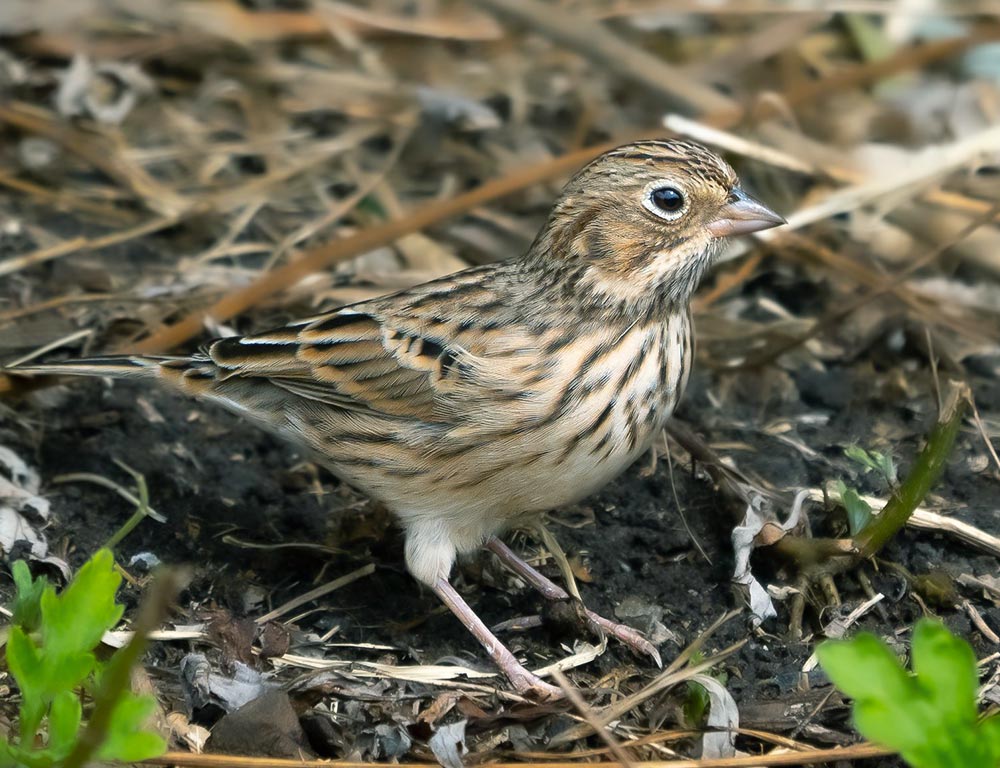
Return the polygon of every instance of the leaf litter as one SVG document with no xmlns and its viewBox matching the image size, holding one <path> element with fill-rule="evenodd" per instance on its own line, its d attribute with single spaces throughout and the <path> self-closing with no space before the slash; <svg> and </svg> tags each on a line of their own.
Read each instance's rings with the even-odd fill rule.
<svg viewBox="0 0 1000 768">
<path fill-rule="evenodd" d="M 854 745 L 842 701 L 806 666 L 817 638 L 863 628 L 890 639 L 931 611 L 974 644 L 995 698 L 998 530 L 995 453 L 1000 395 L 996 184 L 999 150 L 995 20 L 976 12 L 914 16 L 831 7 L 822 14 L 774 14 L 748 4 L 492 1 L 488 3 L 215 2 L 135 5 L 78 0 L 68 3 L 4 3 L 0 49 L 0 323 L 4 358 L 64 354 L 195 344 L 207 334 L 250 331 L 514 254 L 527 247 L 562 179 L 602 145 L 675 131 L 725 150 L 749 188 L 788 215 L 794 227 L 733 248 L 696 302 L 700 360 L 665 453 L 645 475 L 638 466 L 597 496 L 555 516 L 557 545 L 534 542 L 542 569 L 587 573 L 579 588 L 590 608 L 645 623 L 669 665 L 660 676 L 611 643 L 547 627 L 540 603 L 487 559 L 461 565 L 458 582 L 533 669 L 563 668 L 601 728 L 634 761 L 743 754 L 804 762 L 816 746 L 840 749 L 830 760 L 872 753 Z M 68 572 L 116 531 L 135 507 L 116 492 L 134 481 L 113 462 L 126 455 L 168 524 L 142 523 L 116 546 L 134 600 L 147 577 L 133 555 L 195 565 L 195 576 L 146 657 L 156 693 L 172 719 L 175 749 L 213 752 L 211 731 L 242 709 L 220 693 L 240 679 L 248 722 L 285 724 L 247 748 L 261 758 L 279 742 L 301 756 L 429 762 L 593 760 L 613 754 L 578 712 L 495 693 L 496 675 L 451 620 L 403 574 L 398 538 L 385 512 L 256 431 L 208 408 L 128 385 L 95 383 L 37 391 L 0 414 L 1 463 L 0 548 L 5 559 L 34 556 L 36 569 Z M 851 533 L 835 480 L 878 512 L 887 493 L 842 455 L 851 444 L 892 456 L 904 476 L 936 418 L 942 377 L 967 381 L 979 410 L 962 428 L 945 474 L 879 558 L 830 575 L 787 555 Z M 713 702 L 705 722 L 685 722 L 682 701 L 689 680 L 704 684 Z M 208 693 L 196 702 L 179 670 L 191 658 Z M 809 517 L 781 522 L 803 488 L 809 492 Z M 65 473 L 104 478 L 110 485 L 56 483 Z M 944 578 L 954 594 L 942 603 L 926 585 Z M 107 642 L 125 642 L 126 623 Z M 0 393 L 20 386 L 4 376 Z"/>
</svg>

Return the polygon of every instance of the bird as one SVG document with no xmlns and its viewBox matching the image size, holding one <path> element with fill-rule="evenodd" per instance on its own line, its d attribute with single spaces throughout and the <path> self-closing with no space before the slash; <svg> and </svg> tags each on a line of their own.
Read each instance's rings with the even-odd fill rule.
<svg viewBox="0 0 1000 768">
<path fill-rule="evenodd" d="M 179 392 L 217 404 L 308 451 L 335 476 L 388 507 L 404 529 L 405 562 L 412 576 L 429 587 L 470 631 L 520 695 L 540 700 L 560 698 L 563 692 L 529 671 L 484 623 L 449 581 L 456 557 L 484 548 L 549 600 L 567 598 L 567 593 L 515 554 L 500 538 L 514 526 L 591 495 L 625 470 L 653 444 L 686 388 L 694 353 L 690 300 L 725 239 L 785 224 L 784 218 L 743 191 L 732 167 L 716 153 L 691 141 L 667 139 L 632 142 L 599 155 L 567 181 L 534 241 L 520 257 L 473 268 L 269 330 L 214 340 L 188 356 L 119 355 L 15 367 L 8 374 L 62 374 L 154 379 Z M 660 663 L 657 649 L 637 631 L 586 610 L 588 623 Z"/>
</svg>

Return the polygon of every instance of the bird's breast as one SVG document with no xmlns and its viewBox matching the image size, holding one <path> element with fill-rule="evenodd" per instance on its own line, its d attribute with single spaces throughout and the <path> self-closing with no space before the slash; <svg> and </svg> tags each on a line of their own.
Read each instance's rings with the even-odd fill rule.
<svg viewBox="0 0 1000 768">
<path fill-rule="evenodd" d="M 589 358 L 591 364 L 582 366 L 568 387 L 579 393 L 567 410 L 558 437 L 564 444 L 562 462 L 571 474 L 595 478 L 602 483 L 617 475 L 649 447 L 674 409 L 683 391 L 690 366 L 690 325 L 687 313 L 677 313 L 660 322 L 631 326 L 610 344 L 605 352 L 600 344 Z"/>
</svg>

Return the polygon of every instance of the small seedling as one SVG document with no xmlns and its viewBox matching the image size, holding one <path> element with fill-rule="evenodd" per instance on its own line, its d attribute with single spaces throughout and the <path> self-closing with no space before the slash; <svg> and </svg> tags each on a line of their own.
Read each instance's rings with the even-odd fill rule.
<svg viewBox="0 0 1000 768">
<path fill-rule="evenodd" d="M 844 450 L 845 456 L 862 467 L 865 473 L 876 472 L 890 490 L 895 488 L 898 482 L 896 467 L 891 455 L 872 450 L 865 449 L 857 445 L 851 445 Z M 835 485 L 847 514 L 849 530 L 852 537 L 862 531 L 873 519 L 872 509 L 855 489 L 838 480 Z"/>
<path fill-rule="evenodd" d="M 113 555 L 107 550 L 98 551 L 80 570 L 75 578 L 60 594 L 42 578 L 33 581 L 25 562 L 14 562 L 13 573 L 16 589 L 13 617 L 6 646 L 6 663 L 21 693 L 18 734 L 9 741 L 0 741 L 0 766 L 25 766 L 29 768 L 81 764 L 88 754 L 98 761 L 137 761 L 162 754 L 166 745 L 160 736 L 143 728 L 157 704 L 151 696 L 138 696 L 106 685 L 116 664 L 122 664 L 121 650 L 107 662 L 98 661 L 95 652 L 105 631 L 112 629 L 122 616 L 123 607 L 114 601 L 122 577 L 114 570 Z M 110 717 L 98 744 L 81 745 L 81 740 L 92 736 L 83 724 L 84 701 L 104 697 L 104 704 L 110 708 Z"/>
<path fill-rule="evenodd" d="M 867 472 L 876 471 L 890 488 L 895 487 L 898 481 L 896 465 L 891 455 L 882 453 L 878 451 L 865 449 L 855 444 L 846 448 L 844 452 L 846 457 L 859 464 Z"/>
<path fill-rule="evenodd" d="M 846 512 L 849 530 L 852 537 L 856 535 L 867 526 L 873 517 L 871 507 L 858 493 L 855 489 L 849 487 L 839 479 L 836 483 L 836 488 Z"/>
<path fill-rule="evenodd" d="M 874 635 L 862 633 L 850 641 L 827 641 L 818 647 L 817 654 L 824 670 L 838 688 L 854 699 L 853 718 L 858 731 L 873 742 L 895 750 L 914 768 L 998 768 L 1000 764 L 1000 714 L 980 721 L 977 712 L 976 694 L 978 682 L 975 655 L 967 642 L 951 634 L 940 622 L 923 619 L 914 628 L 911 651 L 913 674 L 909 674 L 886 645 Z"/>
</svg>

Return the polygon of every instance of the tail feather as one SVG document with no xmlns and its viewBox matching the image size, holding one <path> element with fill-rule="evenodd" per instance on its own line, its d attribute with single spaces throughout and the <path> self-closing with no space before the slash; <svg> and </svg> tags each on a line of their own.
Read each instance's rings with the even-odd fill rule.
<svg viewBox="0 0 1000 768">
<path fill-rule="evenodd" d="M 43 364 L 29 364 L 5 369 L 6 373 L 14 375 L 60 375 L 103 376 L 117 378 L 147 378 L 156 377 L 164 367 L 189 362 L 191 358 L 164 356 L 132 356 L 123 355 L 79 359 Z"/>
</svg>

